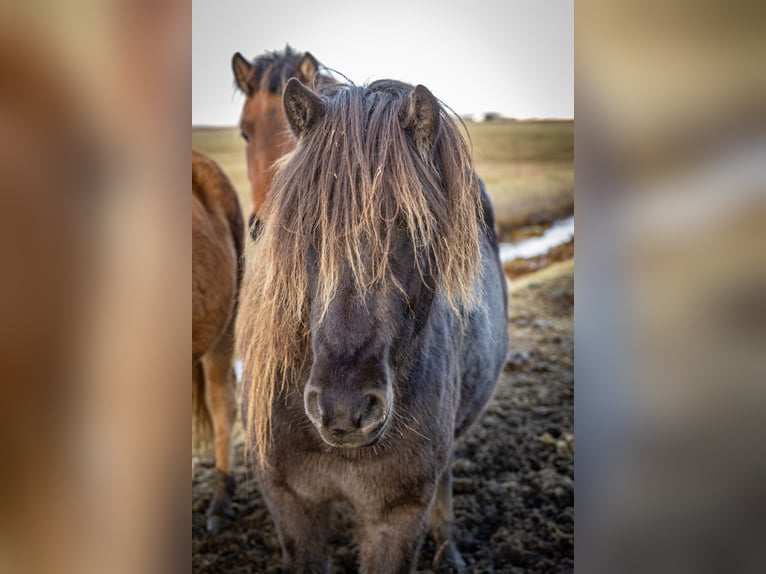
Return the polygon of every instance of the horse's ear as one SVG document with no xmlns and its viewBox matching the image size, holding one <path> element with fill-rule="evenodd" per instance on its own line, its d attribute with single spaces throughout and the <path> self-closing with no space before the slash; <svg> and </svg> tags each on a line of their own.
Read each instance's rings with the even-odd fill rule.
<svg viewBox="0 0 766 574">
<path fill-rule="evenodd" d="M 306 134 L 326 114 L 326 107 L 321 98 L 302 84 L 298 78 L 293 77 L 287 83 L 284 89 L 283 102 L 286 116 L 293 132 L 299 138 Z"/>
<path fill-rule="evenodd" d="M 302 57 L 298 65 L 298 70 L 300 77 L 304 84 L 311 85 L 319 66 L 319 64 L 315 57 L 309 52 L 305 52 Z"/>
<path fill-rule="evenodd" d="M 422 149 L 429 149 L 435 141 L 439 126 L 440 118 L 440 107 L 438 101 L 428 89 L 421 85 L 417 85 L 408 97 L 403 101 L 399 112 L 399 116 L 402 127 L 409 132 L 414 139 L 417 146 Z"/>
<path fill-rule="evenodd" d="M 232 68 L 237 85 L 240 90 L 247 95 L 251 94 L 253 87 L 250 82 L 252 77 L 253 66 L 240 52 L 236 52 L 232 58 Z"/>
</svg>

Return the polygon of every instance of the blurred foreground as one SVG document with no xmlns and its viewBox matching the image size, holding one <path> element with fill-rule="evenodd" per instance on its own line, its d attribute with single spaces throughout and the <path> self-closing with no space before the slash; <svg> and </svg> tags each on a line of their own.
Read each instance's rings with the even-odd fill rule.
<svg viewBox="0 0 766 574">
<path fill-rule="evenodd" d="M 189 5 L 178 2 L 59 1 L 4 4 L 0 10 L 0 241 L 0 355 L 3 377 L 0 387 L 0 571 L 18 573 L 118 573 L 187 571 L 188 531 L 172 524 L 174 516 L 187 516 L 189 492 L 184 488 L 188 439 L 188 364 L 190 247 L 188 229 Z"/>
<path fill-rule="evenodd" d="M 763 3 L 732 2 L 619 3 L 589 0 L 577 5 L 577 222 L 578 232 L 576 397 L 578 570 L 585 572 L 762 572 L 766 566 L 764 503 L 763 415 L 766 404 L 766 78 L 763 71 L 765 9 Z"/>
</svg>

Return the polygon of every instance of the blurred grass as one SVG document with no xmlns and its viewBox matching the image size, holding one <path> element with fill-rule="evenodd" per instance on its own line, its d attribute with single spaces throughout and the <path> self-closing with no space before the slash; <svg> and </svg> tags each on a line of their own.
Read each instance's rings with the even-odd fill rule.
<svg viewBox="0 0 766 574">
<path fill-rule="evenodd" d="M 494 120 L 487 122 L 466 122 L 472 146 L 477 171 L 484 181 L 494 205 L 501 236 L 507 236 L 514 227 L 551 221 L 573 213 L 574 207 L 574 124 L 573 120 L 557 121 L 528 121 Z"/>
<path fill-rule="evenodd" d="M 475 162 L 479 174 L 484 180 L 495 207 L 499 227 L 504 237 L 511 229 L 518 226 L 551 221 L 572 213 L 574 208 L 574 120 L 519 121 L 498 119 L 485 122 L 466 121 Z M 236 128 L 192 128 L 192 146 L 208 154 L 220 164 L 232 180 L 240 195 L 245 213 L 249 212 L 251 203 L 243 143 Z"/>
<path fill-rule="evenodd" d="M 239 128 L 231 127 L 216 128 L 200 127 L 192 127 L 192 147 L 207 154 L 219 164 L 230 178 L 238 193 L 242 204 L 243 212 L 249 214 L 251 210 L 251 197 L 245 155 L 245 143 L 239 134 Z"/>
</svg>

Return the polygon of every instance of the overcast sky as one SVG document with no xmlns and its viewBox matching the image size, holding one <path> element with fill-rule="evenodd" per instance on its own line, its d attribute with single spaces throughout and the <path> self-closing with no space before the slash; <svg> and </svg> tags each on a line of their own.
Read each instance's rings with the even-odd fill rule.
<svg viewBox="0 0 766 574">
<path fill-rule="evenodd" d="M 193 0 L 193 125 L 236 125 L 244 98 L 234 88 L 229 59 L 238 50 L 250 59 L 267 50 L 281 49 L 288 43 L 299 51 L 310 50 L 320 62 L 340 71 L 357 84 L 381 78 L 392 78 L 426 85 L 434 94 L 460 114 L 499 112 L 510 117 L 525 118 L 540 117 L 573 118 L 573 0 L 380 0 L 376 2 L 339 0 L 273 0 L 269 2 L 250 0 Z"/>
</svg>

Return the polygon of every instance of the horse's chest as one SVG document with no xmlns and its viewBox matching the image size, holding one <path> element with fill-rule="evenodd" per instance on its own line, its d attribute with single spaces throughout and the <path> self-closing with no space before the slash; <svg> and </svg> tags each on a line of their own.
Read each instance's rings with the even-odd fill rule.
<svg viewBox="0 0 766 574">
<path fill-rule="evenodd" d="M 286 481 L 294 492 L 303 498 L 316 501 L 346 500 L 357 508 L 373 503 L 380 498 L 391 496 L 400 481 L 394 478 L 395 473 L 390 467 L 386 470 L 385 465 L 380 461 L 370 461 L 346 460 L 325 454 L 306 457 L 298 463 L 291 465 L 286 474 Z"/>
</svg>

